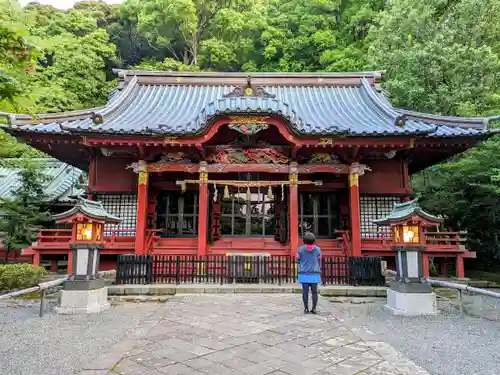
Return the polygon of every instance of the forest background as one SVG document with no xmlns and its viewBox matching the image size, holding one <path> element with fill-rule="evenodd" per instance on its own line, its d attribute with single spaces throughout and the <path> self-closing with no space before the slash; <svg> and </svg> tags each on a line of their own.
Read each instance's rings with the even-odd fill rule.
<svg viewBox="0 0 500 375">
<path fill-rule="evenodd" d="M 23 8 L 16 0 L 0 0 L 0 111 L 29 113 L 56 112 L 103 105 L 116 82 L 111 70 L 117 67 L 139 69 L 193 71 L 279 71 L 284 72 L 386 70 L 383 86 L 395 106 L 443 115 L 480 116 L 500 115 L 500 2 L 496 0 L 127 0 L 117 6 L 95 1 L 81 1 L 69 10 L 60 10 L 51 6 L 32 3 Z M 467 230 L 470 245 L 478 254 L 478 267 L 500 266 L 500 139 L 495 137 L 456 158 L 412 177 L 412 184 L 424 207 L 435 213 L 444 214 L 449 230 Z M 0 131 L 0 158 L 44 156 Z"/>
</svg>

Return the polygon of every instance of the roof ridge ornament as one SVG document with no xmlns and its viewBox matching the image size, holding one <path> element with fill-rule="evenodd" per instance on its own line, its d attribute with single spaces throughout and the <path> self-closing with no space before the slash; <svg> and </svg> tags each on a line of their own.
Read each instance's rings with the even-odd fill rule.
<svg viewBox="0 0 500 375">
<path fill-rule="evenodd" d="M 266 91 L 263 86 L 256 86 L 252 84 L 251 79 L 251 75 L 247 75 L 247 82 L 244 87 L 236 86 L 232 91 L 228 93 L 223 95 L 223 98 L 244 97 L 257 97 L 270 98 L 274 98 L 277 96 L 274 94 L 272 94 Z"/>
</svg>

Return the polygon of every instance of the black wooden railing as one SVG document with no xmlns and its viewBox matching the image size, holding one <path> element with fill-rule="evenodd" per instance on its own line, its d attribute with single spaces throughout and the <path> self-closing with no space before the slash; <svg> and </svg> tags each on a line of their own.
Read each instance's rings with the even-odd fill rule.
<svg viewBox="0 0 500 375">
<path fill-rule="evenodd" d="M 142 284 L 165 283 L 179 284 L 184 283 L 210 283 L 214 284 L 241 283 L 251 283 L 284 284 L 297 282 L 298 263 L 294 257 L 286 256 L 238 256 L 212 255 L 200 257 L 192 256 L 147 255 L 143 256 L 133 255 L 119 255 L 117 265 L 116 284 Z M 323 256 L 321 264 L 321 280 L 324 285 L 340 284 L 349 285 L 384 285 L 385 281 L 381 268 L 381 258 L 372 257 Z"/>
</svg>

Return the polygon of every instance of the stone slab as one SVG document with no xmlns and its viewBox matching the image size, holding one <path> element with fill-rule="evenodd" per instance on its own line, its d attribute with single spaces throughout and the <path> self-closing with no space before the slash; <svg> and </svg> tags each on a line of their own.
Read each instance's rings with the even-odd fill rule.
<svg viewBox="0 0 500 375">
<path fill-rule="evenodd" d="M 386 308 L 394 315 L 410 316 L 433 315 L 437 315 L 438 313 L 436 295 L 435 293 L 401 293 L 390 288 L 387 290 L 387 303 Z"/>
<path fill-rule="evenodd" d="M 170 298 L 155 314 L 156 320 L 148 319 L 146 329 L 139 329 L 142 336 L 135 336 L 135 348 L 127 344 L 122 349 L 122 359 L 117 348 L 85 367 L 85 372 L 111 370 L 110 374 L 225 375 L 239 374 L 244 375 L 324 375 L 328 374 L 345 375 L 429 375 L 424 369 L 419 368 L 389 345 L 381 342 L 365 341 L 345 324 L 346 316 L 326 298 L 320 297 L 317 315 L 303 314 L 300 296 L 289 293 L 279 294 L 271 293 L 194 294 L 178 295 Z M 234 288 L 222 288 L 229 291 Z"/>
<path fill-rule="evenodd" d="M 300 293 L 302 291 L 299 284 L 287 284 L 283 285 L 265 284 L 256 284 L 252 285 L 238 284 L 229 284 L 225 285 L 213 284 L 195 284 L 189 285 L 183 284 L 179 285 L 167 284 L 155 284 L 151 285 L 115 285 L 107 287 L 109 295 L 118 296 L 122 296 L 126 295 L 130 296 L 151 295 L 157 296 L 181 294 L 237 294 L 241 293 L 256 294 Z M 356 286 L 330 285 L 328 286 L 320 286 L 319 291 L 319 295 L 330 297 L 386 297 L 388 288 L 384 287 Z"/>
<path fill-rule="evenodd" d="M 60 305 L 54 309 L 59 314 L 81 314 L 98 313 L 103 311 L 109 309 L 110 305 L 107 299 L 108 295 L 106 287 L 100 289 L 86 290 L 62 290 L 60 293 Z"/>
</svg>

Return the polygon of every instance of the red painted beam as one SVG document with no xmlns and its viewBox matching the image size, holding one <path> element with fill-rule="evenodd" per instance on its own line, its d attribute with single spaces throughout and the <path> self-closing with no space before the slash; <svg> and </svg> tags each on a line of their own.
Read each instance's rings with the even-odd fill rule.
<svg viewBox="0 0 500 375">
<path fill-rule="evenodd" d="M 205 167 L 208 173 L 237 173 L 242 171 L 249 172 L 258 172 L 277 173 L 288 174 L 291 168 L 289 164 L 209 164 Z M 297 166 L 298 172 L 300 174 L 327 173 L 338 174 L 345 174 L 349 173 L 349 166 L 341 164 L 319 164 L 315 165 L 311 164 L 303 164 Z M 188 163 L 180 163 L 176 164 L 170 163 L 150 163 L 147 167 L 148 172 L 177 172 L 198 173 L 200 168 L 200 164 Z"/>
</svg>

